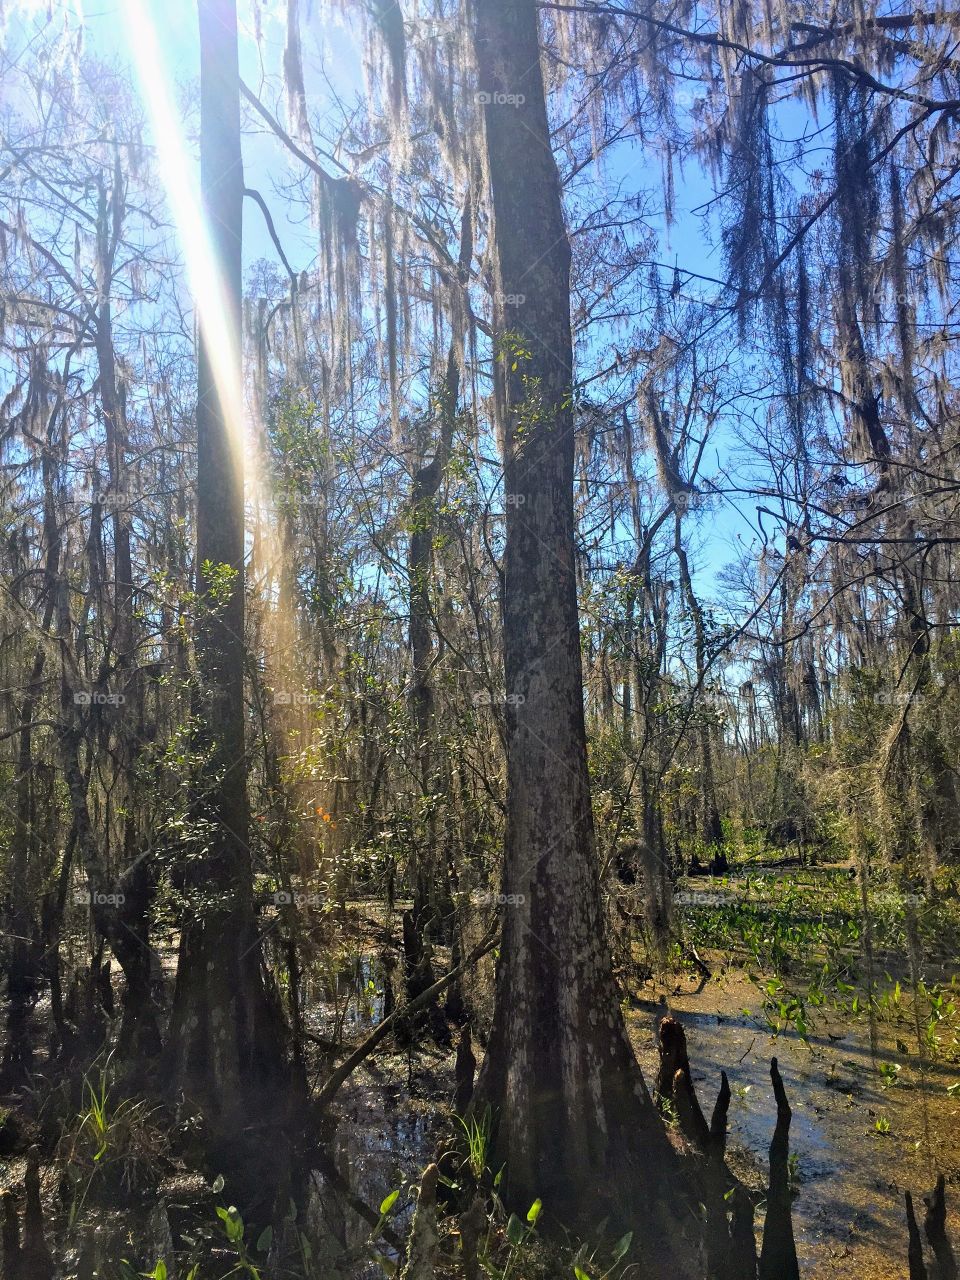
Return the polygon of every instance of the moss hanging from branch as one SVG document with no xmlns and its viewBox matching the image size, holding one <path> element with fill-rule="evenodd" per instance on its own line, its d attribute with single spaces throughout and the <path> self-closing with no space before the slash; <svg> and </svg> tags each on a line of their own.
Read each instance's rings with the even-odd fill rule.
<svg viewBox="0 0 960 1280">
<path fill-rule="evenodd" d="M 292 134 L 301 144 L 313 151 L 313 142 L 307 113 L 299 19 L 299 0 L 288 0 L 287 9 L 286 42 L 283 55 L 283 72 L 286 91 L 288 124 Z"/>
<path fill-rule="evenodd" d="M 405 114 L 407 97 L 406 88 L 406 41 L 402 11 L 397 0 L 367 0 L 366 9 L 372 20 L 384 54 L 389 73 L 387 78 L 388 100 L 395 111 Z"/>
<path fill-rule="evenodd" d="M 776 210 L 774 165 L 769 123 L 769 84 L 764 76 L 748 68 L 744 72 L 731 98 L 726 129 L 728 152 L 726 177 L 732 194 L 731 207 L 723 233 L 723 243 L 728 263 L 730 283 L 736 292 L 735 303 L 741 334 L 745 336 L 751 303 L 758 295 L 770 297 L 772 263 L 776 260 Z"/>
</svg>

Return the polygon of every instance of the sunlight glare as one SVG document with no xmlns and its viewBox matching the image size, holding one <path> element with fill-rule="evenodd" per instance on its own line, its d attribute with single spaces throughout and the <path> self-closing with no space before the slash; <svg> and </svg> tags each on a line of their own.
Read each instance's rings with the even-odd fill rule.
<svg viewBox="0 0 960 1280">
<path fill-rule="evenodd" d="M 213 247 L 199 192 L 199 170 L 185 136 L 182 121 L 171 92 L 172 79 L 145 0 L 125 0 L 120 6 L 126 31 L 126 42 L 153 130 L 160 175 L 178 234 L 201 330 L 207 348 L 217 392 L 228 431 L 234 463 L 242 474 L 245 444 L 241 360 L 230 318 L 229 300 Z"/>
<path fill-rule="evenodd" d="M 296 644 L 296 610 L 292 597 L 285 601 L 281 585 L 288 551 L 280 535 L 262 428 L 261 409 L 255 391 L 251 398 L 252 431 L 246 433 L 241 358 L 229 320 L 226 291 L 212 248 L 212 242 L 199 194 L 198 169 L 173 100 L 172 81 L 146 0 L 125 0 L 124 15 L 126 41 L 153 130 L 159 170 L 176 228 L 219 396 L 229 431 L 234 465 L 246 471 L 248 512 L 253 512 L 253 534 L 248 543 L 247 592 L 258 601 L 261 633 L 270 640 L 265 649 L 265 675 L 269 687 L 282 690 L 311 688 L 316 678 Z M 280 703 L 274 709 L 274 731 L 278 734 L 280 760 L 295 760 L 320 731 L 308 704 Z M 328 826 L 318 840 L 319 857 L 326 857 L 339 838 Z M 327 811 L 333 807 L 334 793 L 323 797 Z"/>
</svg>

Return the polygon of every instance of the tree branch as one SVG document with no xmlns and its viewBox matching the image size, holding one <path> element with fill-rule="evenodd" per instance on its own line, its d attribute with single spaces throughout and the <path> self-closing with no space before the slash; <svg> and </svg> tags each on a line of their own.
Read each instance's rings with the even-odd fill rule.
<svg viewBox="0 0 960 1280">
<path fill-rule="evenodd" d="M 371 1033 L 326 1080 L 316 1096 L 317 1103 L 322 1107 L 326 1107 L 344 1082 L 401 1020 L 430 1003 L 439 993 L 487 954 L 498 944 L 499 927 L 495 924 L 484 939 L 464 961 L 446 974 L 415 998 L 396 1010 L 381 1022 Z"/>
<path fill-rule="evenodd" d="M 260 192 L 252 188 L 244 188 L 243 195 L 254 200 L 261 210 L 270 236 L 276 250 L 295 288 L 297 287 L 298 279 L 297 275 L 292 268 L 284 252 L 276 230 L 275 225 L 268 207 Z"/>
</svg>

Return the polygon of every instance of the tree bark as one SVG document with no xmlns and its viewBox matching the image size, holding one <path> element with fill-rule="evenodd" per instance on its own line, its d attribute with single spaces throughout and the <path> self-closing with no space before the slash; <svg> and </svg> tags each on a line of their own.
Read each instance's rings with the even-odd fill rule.
<svg viewBox="0 0 960 1280">
<path fill-rule="evenodd" d="M 758 1272 L 759 1280 L 799 1280 L 799 1270 L 792 1225 L 791 1196 L 789 1185 L 789 1130 L 792 1113 L 778 1068 L 777 1059 L 771 1059 L 771 1075 L 777 1106 L 777 1121 L 769 1152 L 769 1180 L 766 1214 Z"/>
<path fill-rule="evenodd" d="M 496 342 L 495 387 L 505 464 L 504 645 L 507 704 L 507 801 L 503 923 L 493 1026 L 474 1105 L 491 1105 L 497 1120 L 490 1166 L 506 1165 L 506 1199 L 524 1211 L 539 1196 L 548 1212 L 569 1223 L 596 1214 L 597 1206 L 623 1195 L 623 1206 L 656 1167 L 658 1181 L 667 1182 L 671 1152 L 627 1037 L 611 966 L 597 872 L 588 781 L 575 566 L 573 487 L 574 433 L 570 312 L 570 249 L 564 225 L 559 176 L 551 148 L 541 67 L 536 8 L 532 0 L 477 0 L 475 35 L 491 201 L 490 233 Z M 686 1274 L 674 1259 L 672 1276 Z"/>
<path fill-rule="evenodd" d="M 706 851 L 722 844 L 723 832 L 717 801 L 709 713 L 705 708 L 700 717 L 697 732 L 699 743 L 701 771 L 699 782 L 698 836 Z M 675 548 L 682 584 L 694 627 L 696 671 L 698 696 L 702 698 L 706 687 L 707 665 L 706 632 L 703 611 L 695 592 L 685 549 L 682 542 L 681 521 L 678 513 L 675 523 Z"/>
<path fill-rule="evenodd" d="M 267 994 L 253 901 L 244 716 L 244 496 L 240 422 L 230 421 L 241 401 L 242 171 L 236 5 L 234 0 L 199 0 L 201 71 L 201 190 L 211 249 L 218 272 L 224 316 L 201 316 L 198 372 L 197 587 L 201 610 L 196 637 L 199 690 L 197 711 L 209 760 L 194 810 L 195 826 L 202 831 L 202 853 L 188 858 L 184 878 L 187 900 L 181 936 L 171 1035 L 178 1082 L 212 1114 L 227 1117 L 240 1108 L 253 1089 L 275 1083 L 282 1071 L 280 1013 Z M 212 592 L 217 576 L 229 581 L 227 593 Z M 222 359 L 212 344 L 219 340 L 230 348 Z M 217 374 L 233 379 L 233 386 L 218 385 Z"/>
<path fill-rule="evenodd" d="M 430 940 L 437 935 L 440 916 L 449 903 L 449 887 L 439 861 L 432 796 L 438 788 L 436 751 L 435 701 L 430 672 L 434 656 L 433 624 L 430 591 L 437 518 L 436 505 L 453 439 L 460 379 L 455 347 L 451 341 L 444 381 L 439 398 L 439 434 L 431 461 L 418 469 L 414 476 L 410 501 L 411 531 L 408 550 L 408 575 L 410 587 L 409 640 L 412 664 L 409 703 L 416 740 L 417 762 L 422 801 L 427 807 L 427 816 L 418 846 L 413 867 L 413 910 L 404 916 L 404 942 L 407 965 L 407 998 L 412 999 L 435 980 L 430 957 Z"/>
<path fill-rule="evenodd" d="M 155 895 L 154 869 L 137 836 L 137 819 L 140 808 L 135 791 L 134 767 L 139 749 L 140 730 L 129 718 L 143 716 L 143 687 L 137 671 L 130 518 L 127 506 L 127 473 L 128 427 L 125 402 L 117 376 L 111 298 L 116 251 L 121 238 L 125 203 L 124 179 L 118 161 L 109 198 L 102 182 L 99 190 L 97 236 L 98 305 L 95 335 L 100 399 L 104 422 L 109 471 L 114 562 L 113 597 L 117 692 L 125 699 L 126 718 L 117 736 L 116 775 L 122 820 L 123 873 L 121 877 L 122 895 L 108 938 L 124 973 L 123 1018 L 119 1041 L 121 1052 L 153 1056 L 160 1048 L 160 1037 L 151 989 L 150 909 Z"/>
<path fill-rule="evenodd" d="M 456 335 L 451 335 L 443 379 L 437 399 L 437 430 L 432 459 L 415 471 L 409 504 L 411 529 L 408 551 L 408 573 L 410 594 L 409 639 L 412 665 L 409 702 L 417 746 L 417 759 L 421 797 L 428 810 L 413 869 L 414 891 L 412 923 L 421 955 L 429 955 L 429 937 L 436 938 L 441 920 L 452 916 L 448 870 L 441 864 L 432 796 L 441 789 L 440 766 L 436 749 L 435 699 L 431 671 L 435 655 L 433 614 L 430 593 L 434 562 L 434 545 L 438 520 L 437 504 L 454 440 L 461 381 Z M 458 263 L 461 277 L 467 279 L 473 251 L 471 194 L 468 190 L 461 219 L 461 233 Z M 425 965 L 411 965 L 412 955 L 407 951 L 408 969 L 414 980 L 408 981 L 407 996 L 412 999 L 418 994 L 417 985 L 430 985 L 435 978 L 428 958 Z"/>
</svg>

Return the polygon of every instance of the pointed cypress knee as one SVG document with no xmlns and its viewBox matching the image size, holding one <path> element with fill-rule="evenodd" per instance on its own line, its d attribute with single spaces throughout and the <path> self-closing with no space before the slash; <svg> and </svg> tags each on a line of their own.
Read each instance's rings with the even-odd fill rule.
<svg viewBox="0 0 960 1280">
<path fill-rule="evenodd" d="M 726 1072 L 721 1072 L 721 1085 L 710 1120 L 709 1157 L 711 1163 L 714 1201 L 709 1207 L 708 1214 L 716 1241 L 722 1244 L 721 1250 L 714 1249 L 716 1260 L 714 1267 L 718 1280 L 756 1280 L 757 1258 L 754 1231 L 754 1205 L 746 1189 L 728 1170 L 725 1161 L 727 1123 L 731 1092 Z"/>
<path fill-rule="evenodd" d="M 464 1026 L 459 1039 L 455 1065 L 455 1084 L 454 1109 L 457 1115 L 464 1117 L 473 1095 L 476 1060 L 472 1050 L 470 1026 Z"/>
<path fill-rule="evenodd" d="M 946 1234 L 945 1182 L 944 1174 L 938 1176 L 935 1190 L 923 1199 L 927 1210 L 924 1222 L 924 1230 L 938 1265 L 938 1273 L 937 1280 L 957 1280 L 958 1272 L 956 1262 L 950 1242 Z"/>
<path fill-rule="evenodd" d="M 721 1086 L 710 1121 L 710 1141 L 711 1153 L 717 1162 L 722 1162 L 725 1155 L 727 1128 L 727 1120 L 731 1096 L 731 1092 L 726 1072 L 721 1072 Z"/>
<path fill-rule="evenodd" d="M 730 1235 L 732 1247 L 732 1256 L 738 1260 L 742 1280 L 757 1280 L 757 1259 L 754 1226 L 754 1204 L 746 1188 L 738 1184 L 733 1191 Z"/>
<path fill-rule="evenodd" d="M 775 1056 L 771 1061 L 771 1077 L 777 1104 L 777 1121 L 769 1152 L 770 1175 L 758 1280 L 799 1280 L 799 1271 L 793 1232 L 789 1178 L 789 1133 L 791 1111 Z"/>
<path fill-rule="evenodd" d="M 3 1210 L 2 1237 L 3 1256 L 2 1280 L 20 1280 L 20 1263 L 21 1255 L 19 1222 L 15 1198 L 8 1189 L 2 1192 Z"/>
<path fill-rule="evenodd" d="M 706 1212 L 706 1239 L 707 1273 L 711 1280 L 756 1280 L 756 1251 L 753 1233 L 753 1209 L 744 1188 L 730 1173 L 725 1164 L 726 1126 L 731 1093 L 726 1073 L 722 1073 L 722 1082 L 708 1130 L 691 1084 L 688 1064 L 686 1072 L 681 1065 L 674 1073 L 672 1093 L 681 1130 L 697 1148 L 704 1159 L 700 1171 L 700 1192 Z M 737 1218 L 737 1195 L 746 1196 L 746 1213 L 741 1201 Z M 732 1208 L 733 1212 L 728 1223 L 728 1213 Z"/>
<path fill-rule="evenodd" d="M 18 1280 L 52 1280 L 55 1272 L 54 1262 L 44 1236 L 43 1211 L 40 1190 L 39 1155 L 37 1147 L 32 1147 L 28 1154 L 25 1179 L 26 1193 L 23 1239 Z"/>
<path fill-rule="evenodd" d="M 928 1280 L 926 1268 L 924 1263 L 922 1242 L 915 1214 L 911 1192 L 905 1191 L 905 1198 L 908 1233 L 908 1254 L 909 1280 Z"/>
<path fill-rule="evenodd" d="M 422 1176 L 417 1204 L 412 1223 L 409 1241 L 407 1262 L 401 1273 L 401 1280 L 434 1280 L 439 1238 L 437 1216 L 437 1188 L 439 1176 L 438 1166 L 434 1163 L 427 1166 Z"/>
<path fill-rule="evenodd" d="M 655 1096 L 658 1101 L 663 1097 L 672 1098 L 677 1108 L 681 1130 L 686 1138 L 698 1151 L 705 1153 L 710 1147 L 710 1133 L 693 1086 L 684 1030 L 678 1020 L 668 1016 L 661 1021 L 658 1031 L 658 1048 L 660 1057 Z"/>
<path fill-rule="evenodd" d="M 478 1257 L 480 1241 L 487 1224 L 486 1210 L 482 1199 L 478 1196 L 472 1202 L 468 1210 L 460 1217 L 460 1233 L 465 1280 L 480 1280 L 479 1257 Z"/>
</svg>

